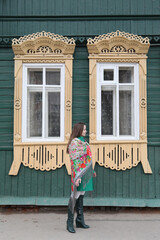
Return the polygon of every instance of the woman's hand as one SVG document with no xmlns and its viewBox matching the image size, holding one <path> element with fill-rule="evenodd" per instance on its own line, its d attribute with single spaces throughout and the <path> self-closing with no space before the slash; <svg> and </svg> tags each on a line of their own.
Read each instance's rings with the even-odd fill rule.
<svg viewBox="0 0 160 240">
<path fill-rule="evenodd" d="M 76 186 L 78 187 L 81 182 L 81 180 L 82 179 L 78 178 L 75 183 Z"/>
<path fill-rule="evenodd" d="M 96 177 L 96 172 L 93 172 L 93 177 Z"/>
</svg>

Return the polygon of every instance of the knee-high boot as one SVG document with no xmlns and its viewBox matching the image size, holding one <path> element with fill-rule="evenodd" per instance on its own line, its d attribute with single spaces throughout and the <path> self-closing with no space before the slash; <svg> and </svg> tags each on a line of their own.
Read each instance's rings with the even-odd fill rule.
<svg viewBox="0 0 160 240">
<path fill-rule="evenodd" d="M 73 214 L 69 207 L 68 206 L 68 213 L 67 226 L 67 230 L 72 233 L 75 233 L 74 224 L 73 226 L 74 218 L 74 212 Z"/>
<path fill-rule="evenodd" d="M 84 220 L 83 209 L 83 197 L 85 196 L 81 195 L 80 196 L 77 200 L 76 202 L 76 206 L 77 215 L 76 222 L 76 227 L 79 228 L 87 228 L 85 229 L 89 228 L 89 226 L 85 224 Z"/>
</svg>

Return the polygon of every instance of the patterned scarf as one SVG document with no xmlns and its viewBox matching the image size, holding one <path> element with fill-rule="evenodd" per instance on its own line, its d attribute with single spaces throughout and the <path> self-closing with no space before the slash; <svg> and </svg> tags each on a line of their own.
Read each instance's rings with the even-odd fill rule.
<svg viewBox="0 0 160 240">
<path fill-rule="evenodd" d="M 84 142 L 77 138 L 74 138 L 69 146 L 69 152 L 71 163 L 71 189 L 72 191 L 71 196 L 69 202 L 69 206 L 73 214 L 74 210 L 74 207 L 76 202 L 75 195 L 77 191 L 77 188 L 75 184 L 76 180 L 83 177 L 83 188 L 85 188 L 85 187 L 92 177 L 93 175 L 92 161 L 92 157 L 90 147 L 88 143 L 86 141 Z"/>
</svg>

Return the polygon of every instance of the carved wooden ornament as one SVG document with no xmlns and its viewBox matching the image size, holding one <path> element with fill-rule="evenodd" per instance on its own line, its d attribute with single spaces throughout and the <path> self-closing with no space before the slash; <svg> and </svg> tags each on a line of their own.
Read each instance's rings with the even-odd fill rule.
<svg viewBox="0 0 160 240">
<path fill-rule="evenodd" d="M 90 142 L 92 150 L 93 156 L 93 163 L 97 162 L 101 166 L 112 169 L 119 170 L 125 170 L 137 166 L 138 163 L 141 162 L 145 173 L 152 173 L 151 167 L 147 158 L 147 114 L 146 91 L 146 62 L 148 50 L 150 45 L 148 38 L 143 38 L 140 36 L 118 31 L 98 36 L 93 39 L 88 39 L 87 45 L 89 54 L 89 63 L 90 85 Z M 102 140 L 100 141 L 96 139 L 97 123 L 96 121 L 97 117 L 97 108 L 95 107 L 97 102 L 97 77 L 96 66 L 98 62 L 104 63 L 107 62 L 139 63 L 139 102 L 140 106 L 139 111 L 139 136 L 139 140 L 127 141 L 119 140 Z"/>
<path fill-rule="evenodd" d="M 13 39 L 12 43 L 12 47 L 15 55 L 15 80 L 14 87 L 15 90 L 14 97 L 14 158 L 9 174 L 10 175 L 17 175 L 20 167 L 21 163 L 25 166 L 38 170 L 45 171 L 54 170 L 61 167 L 65 164 L 69 175 L 71 170 L 69 157 L 66 153 L 66 148 L 68 140 L 68 135 L 70 135 L 72 127 L 72 69 L 73 55 L 75 47 L 75 43 L 74 39 L 69 39 L 66 37 L 43 31 L 44 32 L 37 33 L 30 35 L 25 36 L 18 39 Z M 26 142 L 22 142 L 22 100 L 22 69 L 23 63 L 65 63 L 65 113 L 64 142 L 58 142 L 40 143 L 34 142 L 30 143 Z"/>
</svg>

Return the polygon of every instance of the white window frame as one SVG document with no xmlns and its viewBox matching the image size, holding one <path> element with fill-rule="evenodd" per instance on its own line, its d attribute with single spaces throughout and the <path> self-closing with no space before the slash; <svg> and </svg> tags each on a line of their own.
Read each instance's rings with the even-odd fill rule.
<svg viewBox="0 0 160 240">
<path fill-rule="evenodd" d="M 40 64 L 34 63 L 32 64 L 23 64 L 23 68 L 22 99 L 22 142 L 59 142 L 64 141 L 64 125 L 65 121 L 64 110 L 65 90 L 65 64 Z M 35 91 L 39 90 L 43 92 L 42 105 L 42 137 L 33 137 L 27 138 L 27 90 L 28 86 L 32 86 L 32 90 Z M 48 92 L 52 91 L 55 92 L 57 91 L 60 92 L 60 137 L 46 137 L 43 135 L 47 132 L 46 128 L 48 127 L 48 123 L 45 116 L 47 104 L 46 102 L 47 98 L 45 91 Z M 39 68 L 43 69 L 43 78 L 44 80 L 42 85 L 27 85 L 27 69 L 29 68 Z M 49 68 L 53 69 L 60 69 L 61 74 L 60 75 L 60 85 L 45 85 L 46 81 L 46 76 L 44 70 Z"/>
<path fill-rule="evenodd" d="M 138 63 L 97 63 L 97 115 L 97 134 L 96 136 L 97 140 L 139 140 L 139 67 Z M 128 135 L 120 136 L 119 133 L 119 86 L 125 86 L 125 83 L 120 84 L 119 82 L 118 84 L 118 71 L 119 67 L 133 67 L 134 69 L 134 82 L 129 84 L 127 83 L 126 85 L 134 86 L 134 117 L 133 115 L 134 122 L 134 135 L 132 136 Z M 115 134 L 115 130 L 117 135 L 116 136 L 112 135 L 102 135 L 101 132 L 101 91 L 102 85 L 105 89 L 109 90 L 112 86 L 116 88 L 116 93 L 117 97 L 114 104 L 113 111 L 113 134 Z M 103 75 L 104 69 L 114 69 L 114 77 L 113 81 L 104 81 Z M 113 100 L 114 102 L 114 97 Z"/>
</svg>

